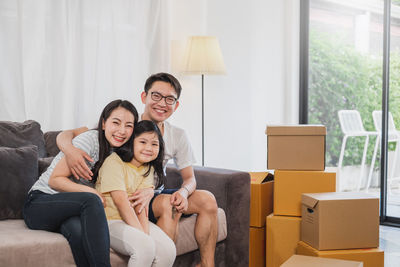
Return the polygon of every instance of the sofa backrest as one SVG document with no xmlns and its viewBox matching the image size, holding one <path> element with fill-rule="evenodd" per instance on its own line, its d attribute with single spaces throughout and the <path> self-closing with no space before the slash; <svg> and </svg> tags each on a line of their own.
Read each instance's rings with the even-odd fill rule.
<svg viewBox="0 0 400 267">
<path fill-rule="evenodd" d="M 57 135 L 62 131 L 49 131 L 45 133 L 44 134 L 45 147 L 47 152 L 47 157 L 55 157 L 60 151 L 56 143 L 56 139 Z"/>
<path fill-rule="evenodd" d="M 20 122 L 0 121 L 0 147 L 17 148 L 25 146 L 34 145 L 38 148 L 38 158 L 42 158 L 47 156 L 43 134 L 39 123 L 35 121 L 31 120 L 26 120 L 28 121 Z"/>
</svg>

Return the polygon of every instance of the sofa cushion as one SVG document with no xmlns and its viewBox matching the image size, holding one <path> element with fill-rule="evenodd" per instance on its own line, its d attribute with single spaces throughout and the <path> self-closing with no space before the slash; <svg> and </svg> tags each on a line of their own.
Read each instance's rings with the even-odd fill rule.
<svg viewBox="0 0 400 267">
<path fill-rule="evenodd" d="M 62 131 L 49 131 L 45 133 L 44 132 L 44 137 L 47 154 L 48 157 L 55 157 L 60 151 L 56 143 L 56 139 L 57 135 Z"/>
<path fill-rule="evenodd" d="M 0 266 L 19 267 L 19 266 L 62 267 L 69 267 L 76 266 L 72 254 L 69 244 L 65 237 L 58 233 L 39 230 L 32 230 L 27 227 L 23 220 L 6 220 L 0 221 Z M 114 267 L 127 267 L 128 257 L 115 252 L 111 248 L 110 255 L 111 265 Z"/>
<path fill-rule="evenodd" d="M 67 241 L 61 234 L 39 230 L 30 230 L 25 224 L 23 220 L 4 220 L 0 222 L 0 266 L 61 266 L 59 267 L 75 266 L 70 248 Z M 194 227 L 196 219 L 196 214 L 190 217 L 181 219 L 179 225 L 179 233 L 177 243 L 177 256 L 197 249 L 197 246 L 194 235 Z M 223 210 L 218 208 L 218 235 L 217 240 L 221 241 L 225 239 L 227 235 L 226 220 L 225 214 Z M 122 267 L 127 266 L 128 257 L 115 252 L 111 249 L 110 259 L 113 267 Z"/>
<path fill-rule="evenodd" d="M 71 251 L 67 241 L 61 234 L 39 230 L 32 230 L 27 227 L 23 220 L 4 220 L 0 222 L 0 266 L 33 266 L 50 267 L 55 266 L 64 267 L 75 266 Z M 196 215 L 181 219 L 179 225 L 179 233 L 177 243 L 177 256 L 197 249 L 197 245 L 194 236 L 194 227 L 196 219 Z M 227 234 L 225 213 L 222 209 L 218 209 L 218 234 L 217 241 L 225 240 Z M 111 265 L 114 267 L 126 267 L 129 257 L 120 254 L 111 249 L 110 254 Z"/>
<path fill-rule="evenodd" d="M 0 171 L 1 169 L 0 178 L 0 220 L 22 218 L 22 208 L 26 197 L 29 190 L 38 177 L 38 164 L 37 147 L 33 145 L 24 147 L 14 148 L 0 147 Z"/>
<path fill-rule="evenodd" d="M 46 171 L 48 167 L 49 167 L 51 163 L 54 158 L 55 157 L 48 157 L 44 158 L 39 158 L 38 161 L 38 176 L 40 177 L 41 174 Z"/>
<path fill-rule="evenodd" d="M 23 146 L 31 145 L 35 145 L 38 149 L 38 153 L 39 157 L 46 157 L 47 155 L 44 142 L 43 133 L 38 122 L 32 120 L 28 120 L 21 123 L 18 122 L 0 121 L 0 146 L 15 148 Z"/>
<path fill-rule="evenodd" d="M 0 243 L 0 266 L 35 266 L 50 267 L 54 266 L 71 267 L 76 266 L 67 240 L 60 234 L 39 230 L 30 230 L 25 224 L 23 220 L 5 220 L 0 222 L 0 239 L 2 240 Z"/>
<path fill-rule="evenodd" d="M 182 218 L 179 223 L 178 232 L 177 243 L 176 241 L 177 256 L 196 250 L 198 247 L 194 234 L 194 229 L 197 216 L 196 214 L 186 218 Z M 227 226 L 225 213 L 223 209 L 219 208 L 217 213 L 218 219 L 218 227 L 217 242 L 221 241 L 226 239 L 227 235 Z"/>
</svg>

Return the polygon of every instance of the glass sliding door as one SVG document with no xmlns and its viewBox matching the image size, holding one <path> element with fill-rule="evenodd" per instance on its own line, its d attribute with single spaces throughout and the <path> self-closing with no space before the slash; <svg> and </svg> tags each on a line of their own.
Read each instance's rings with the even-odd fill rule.
<svg viewBox="0 0 400 267">
<path fill-rule="evenodd" d="M 400 154 L 399 156 L 400 148 L 400 67 L 400 1 L 394 1 L 392 0 L 390 10 L 391 10 L 390 25 L 390 63 L 389 67 L 390 71 L 389 80 L 389 103 L 388 126 L 388 156 L 387 185 L 387 190 L 386 215 L 390 217 L 400 218 Z"/>
<path fill-rule="evenodd" d="M 300 123 L 319 124 L 326 125 L 328 134 L 326 141 L 326 168 L 337 172 L 338 191 L 365 191 L 382 198 L 381 214 L 384 222 L 398 224 L 400 216 L 400 131 L 400 69 L 400 1 L 392 1 L 389 10 L 389 1 L 379 0 L 310 0 L 302 2 L 301 54 L 300 99 Z M 390 35 L 386 34 L 387 26 L 390 17 Z M 382 137 L 385 142 L 382 146 Z"/>
<path fill-rule="evenodd" d="M 382 93 L 382 78 L 383 1 L 363 1 L 370 4 L 360 5 L 360 1 L 354 0 L 309 0 L 309 64 L 308 97 L 308 123 L 313 124 L 319 123 L 326 125 L 328 134 L 327 138 L 326 161 L 328 167 L 337 171 L 338 191 L 352 191 L 367 190 L 379 195 L 379 182 L 380 174 L 379 155 L 376 156 L 376 167 L 371 166 L 374 147 L 378 135 L 375 129 L 371 112 L 381 107 Z"/>
</svg>

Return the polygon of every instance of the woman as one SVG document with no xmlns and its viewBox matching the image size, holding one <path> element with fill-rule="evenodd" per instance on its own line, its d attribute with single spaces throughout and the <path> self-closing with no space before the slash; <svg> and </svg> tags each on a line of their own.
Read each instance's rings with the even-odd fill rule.
<svg viewBox="0 0 400 267">
<path fill-rule="evenodd" d="M 126 143 L 132 135 L 134 127 L 138 119 L 137 109 L 128 101 L 124 100 L 116 100 L 109 103 L 102 112 L 99 120 L 97 130 L 90 130 L 78 136 L 73 140 L 73 144 L 91 156 L 94 161 L 87 164 L 93 169 L 94 176 L 91 182 L 80 179 L 78 183 L 68 178 L 71 174 L 62 151 L 56 156 L 49 167 L 32 187 L 29 193 L 23 212 L 25 222 L 30 229 L 43 230 L 62 233 L 69 243 L 75 262 L 77 266 L 110 266 L 109 250 L 110 246 L 109 233 L 103 206 L 102 196 L 92 187 L 96 181 L 98 172 L 103 162 L 113 148 L 119 147 Z"/>
</svg>

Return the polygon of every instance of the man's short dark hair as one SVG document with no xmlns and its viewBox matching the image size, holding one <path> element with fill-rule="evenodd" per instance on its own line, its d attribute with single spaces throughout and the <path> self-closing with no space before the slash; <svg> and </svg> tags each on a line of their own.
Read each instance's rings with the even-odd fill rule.
<svg viewBox="0 0 400 267">
<path fill-rule="evenodd" d="M 179 99 L 181 92 L 182 88 L 178 80 L 172 75 L 168 73 L 158 73 L 152 75 L 147 79 L 145 83 L 144 90 L 146 93 L 147 94 L 154 82 L 158 81 L 162 81 L 168 83 L 174 88 L 177 95 L 178 100 Z"/>
</svg>

